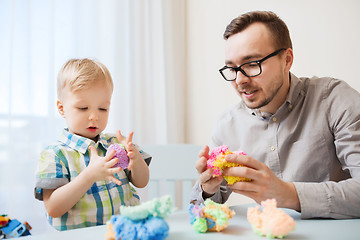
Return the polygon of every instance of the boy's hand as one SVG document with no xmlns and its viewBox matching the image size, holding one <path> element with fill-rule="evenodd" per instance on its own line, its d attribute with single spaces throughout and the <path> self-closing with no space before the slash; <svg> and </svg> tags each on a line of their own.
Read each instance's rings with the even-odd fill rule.
<svg viewBox="0 0 360 240">
<path fill-rule="evenodd" d="M 117 158 L 111 159 L 115 156 L 115 151 L 111 151 L 110 154 L 109 154 L 104 157 L 102 157 L 98 156 L 97 150 L 92 146 L 89 147 L 90 151 L 90 161 L 88 167 L 86 168 L 92 177 L 94 181 L 110 180 L 116 184 L 121 185 L 121 181 L 117 179 L 114 175 L 114 174 L 120 172 L 122 169 L 119 167 L 115 168 L 111 168 L 119 161 Z"/>
<path fill-rule="evenodd" d="M 141 188 L 145 187 L 148 183 L 149 179 L 149 169 L 146 163 L 142 157 L 139 151 L 134 145 L 132 142 L 133 132 L 130 133 L 126 139 L 122 136 L 120 131 L 118 129 L 117 134 L 117 138 L 119 142 L 125 146 L 129 160 L 129 164 L 127 168 L 127 169 L 131 170 L 131 173 L 129 179 L 134 185 L 136 187 Z"/>
<path fill-rule="evenodd" d="M 92 145 L 89 148 L 90 161 L 88 166 L 75 178 L 68 183 L 58 188 L 54 189 L 44 189 L 44 201 L 45 207 L 47 211 L 50 216 L 56 218 L 60 217 L 70 210 L 84 195 L 91 187 L 96 181 L 109 180 L 116 184 L 121 185 L 121 181 L 116 178 L 113 174 L 117 173 L 121 171 L 121 167 L 115 168 L 111 168 L 118 162 L 118 158 L 112 159 L 116 151 L 113 151 L 105 157 L 99 157 L 97 151 Z"/>
<path fill-rule="evenodd" d="M 133 136 L 134 132 L 130 132 L 126 139 L 123 137 L 119 129 L 116 134 L 118 141 L 125 146 L 129 160 L 129 164 L 127 168 L 127 169 L 132 170 L 134 164 L 139 161 L 143 161 L 142 157 L 140 153 L 136 147 L 134 145 L 132 141 Z"/>
</svg>

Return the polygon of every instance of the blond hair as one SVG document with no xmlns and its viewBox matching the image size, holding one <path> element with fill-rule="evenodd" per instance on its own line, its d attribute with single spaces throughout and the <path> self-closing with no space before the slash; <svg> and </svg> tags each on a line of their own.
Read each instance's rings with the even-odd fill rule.
<svg viewBox="0 0 360 240">
<path fill-rule="evenodd" d="M 82 89 L 86 89 L 94 83 L 101 82 L 108 84 L 113 90 L 113 83 L 112 78 L 109 71 L 106 66 L 99 62 L 99 61 L 86 58 L 82 59 L 71 59 L 66 62 L 62 67 L 59 72 L 57 80 L 57 90 L 58 98 L 61 98 L 61 94 L 63 90 L 67 87 L 69 87 L 70 91 L 75 92 Z"/>
</svg>

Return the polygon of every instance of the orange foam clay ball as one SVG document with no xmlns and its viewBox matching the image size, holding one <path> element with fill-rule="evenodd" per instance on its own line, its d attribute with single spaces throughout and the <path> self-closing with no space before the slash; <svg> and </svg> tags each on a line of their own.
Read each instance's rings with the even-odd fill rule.
<svg viewBox="0 0 360 240">
<path fill-rule="evenodd" d="M 260 203 L 263 208 L 262 213 L 259 209 L 259 206 L 253 207 L 249 207 L 247 213 L 247 218 L 252 227 L 254 232 L 262 236 L 265 236 L 269 238 L 283 238 L 290 232 L 295 229 L 295 222 L 293 218 L 282 210 L 277 208 L 277 204 L 276 199 L 269 199 Z"/>
</svg>

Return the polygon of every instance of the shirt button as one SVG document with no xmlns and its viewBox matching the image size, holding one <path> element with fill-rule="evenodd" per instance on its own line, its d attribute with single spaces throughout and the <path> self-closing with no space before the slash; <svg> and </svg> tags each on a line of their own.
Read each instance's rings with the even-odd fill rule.
<svg viewBox="0 0 360 240">
<path fill-rule="evenodd" d="M 271 151 L 274 151 L 275 149 L 274 145 L 273 147 L 272 145 L 270 148 Z"/>
<path fill-rule="evenodd" d="M 272 118 L 273 122 L 276 122 L 278 120 L 276 119 L 278 118 L 274 117 Z"/>
</svg>

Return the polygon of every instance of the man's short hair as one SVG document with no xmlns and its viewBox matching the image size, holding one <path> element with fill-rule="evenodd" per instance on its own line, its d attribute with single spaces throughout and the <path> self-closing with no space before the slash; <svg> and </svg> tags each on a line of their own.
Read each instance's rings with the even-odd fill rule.
<svg viewBox="0 0 360 240">
<path fill-rule="evenodd" d="M 229 25 L 227 25 L 226 29 L 223 35 L 224 39 L 226 40 L 231 36 L 244 30 L 249 26 L 254 23 L 262 23 L 268 28 L 272 35 L 274 40 L 274 44 L 276 49 L 285 48 L 292 48 L 292 42 L 290 36 L 289 31 L 284 21 L 279 18 L 276 14 L 270 11 L 253 11 L 241 15 L 231 21 Z"/>
</svg>

